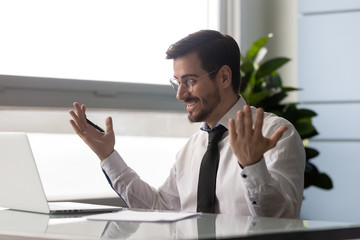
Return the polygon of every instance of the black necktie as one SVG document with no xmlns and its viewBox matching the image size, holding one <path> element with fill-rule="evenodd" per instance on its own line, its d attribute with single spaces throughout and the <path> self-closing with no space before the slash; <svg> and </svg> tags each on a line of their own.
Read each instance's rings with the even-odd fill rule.
<svg viewBox="0 0 360 240">
<path fill-rule="evenodd" d="M 221 125 L 209 132 L 208 141 L 208 146 L 201 163 L 200 169 L 198 186 L 197 205 L 197 211 L 207 213 L 214 213 L 215 198 L 216 184 L 216 179 L 217 171 L 219 163 L 219 156 L 218 143 L 227 129 Z"/>
</svg>

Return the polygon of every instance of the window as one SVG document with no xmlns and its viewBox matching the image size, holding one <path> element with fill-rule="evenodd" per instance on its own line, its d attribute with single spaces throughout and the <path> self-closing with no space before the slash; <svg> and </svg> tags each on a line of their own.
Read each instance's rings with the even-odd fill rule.
<svg viewBox="0 0 360 240">
<path fill-rule="evenodd" d="M 193 1 L 189 0 L 133 0 L 129 1 L 75 0 L 57 0 L 53 1 L 41 0 L 14 0 L 0 2 L 0 29 L 2 33 L 0 48 L 1 54 L 0 58 L 1 74 L 8 75 L 104 81 L 113 81 L 166 84 L 168 77 L 172 75 L 171 65 L 165 59 L 165 52 L 168 46 L 191 32 L 210 27 L 210 3 L 206 0 Z"/>
<path fill-rule="evenodd" d="M 56 0 L 52 1 L 42 0 L 13 0 L 0 2 L 0 30 L 2 34 L 0 41 L 0 91 L 0 98 L 2 105 L 15 106 L 31 106 L 64 107 L 77 98 L 90 103 L 94 102 L 93 107 L 159 109 L 163 108 L 155 99 L 161 98 L 161 102 L 165 104 L 164 98 L 170 99 L 171 106 L 164 109 L 176 108 L 176 104 L 168 86 L 168 78 L 172 76 L 172 62 L 165 59 L 165 51 L 171 44 L 190 33 L 204 28 L 219 29 L 218 1 L 202 0 L 195 1 L 189 0 L 133 0 L 129 1 L 101 0 Z M 132 103 L 131 95 L 143 100 L 135 106 L 118 105 L 129 97 Z M 154 86 L 148 84 L 162 84 L 162 86 Z M 148 85 L 139 85 L 133 83 L 144 83 Z"/>
</svg>

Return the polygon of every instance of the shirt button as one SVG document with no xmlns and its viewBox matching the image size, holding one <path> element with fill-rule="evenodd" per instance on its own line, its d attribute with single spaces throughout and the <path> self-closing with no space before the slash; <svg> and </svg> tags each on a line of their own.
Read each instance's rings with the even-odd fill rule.
<svg viewBox="0 0 360 240">
<path fill-rule="evenodd" d="M 247 175 L 246 174 L 242 174 L 243 179 L 244 178 L 247 178 Z"/>
</svg>

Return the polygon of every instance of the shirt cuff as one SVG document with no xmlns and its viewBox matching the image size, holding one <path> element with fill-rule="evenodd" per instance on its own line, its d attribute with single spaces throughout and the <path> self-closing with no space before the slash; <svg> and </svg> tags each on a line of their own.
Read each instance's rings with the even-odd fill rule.
<svg viewBox="0 0 360 240">
<path fill-rule="evenodd" d="M 126 170 L 128 166 L 116 150 L 114 150 L 109 156 L 100 163 L 103 170 L 104 170 L 111 180 L 113 180 L 117 178 L 120 174 L 121 173 Z"/>
<path fill-rule="evenodd" d="M 255 164 L 248 166 L 247 166 L 241 171 L 241 175 L 244 182 L 248 190 L 257 188 L 268 183 L 271 176 L 267 168 L 266 163 L 264 158 L 263 157 L 260 161 Z"/>
</svg>

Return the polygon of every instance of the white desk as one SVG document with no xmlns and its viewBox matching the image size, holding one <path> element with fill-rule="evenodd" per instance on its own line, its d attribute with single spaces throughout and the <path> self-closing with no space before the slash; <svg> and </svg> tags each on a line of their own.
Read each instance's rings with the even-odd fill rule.
<svg viewBox="0 0 360 240">
<path fill-rule="evenodd" d="M 356 224 L 316 221 L 310 221 L 294 219 L 283 219 L 225 215 L 205 214 L 198 218 L 192 218 L 170 223 L 115 222 L 107 221 L 89 221 L 82 217 L 62 216 L 67 218 L 57 218 L 49 215 L 8 210 L 0 210 L 0 239 L 9 239 L 13 240 L 22 239 L 132 239 L 213 239 L 217 238 L 222 239 L 343 239 L 360 238 L 360 224 Z"/>
</svg>

